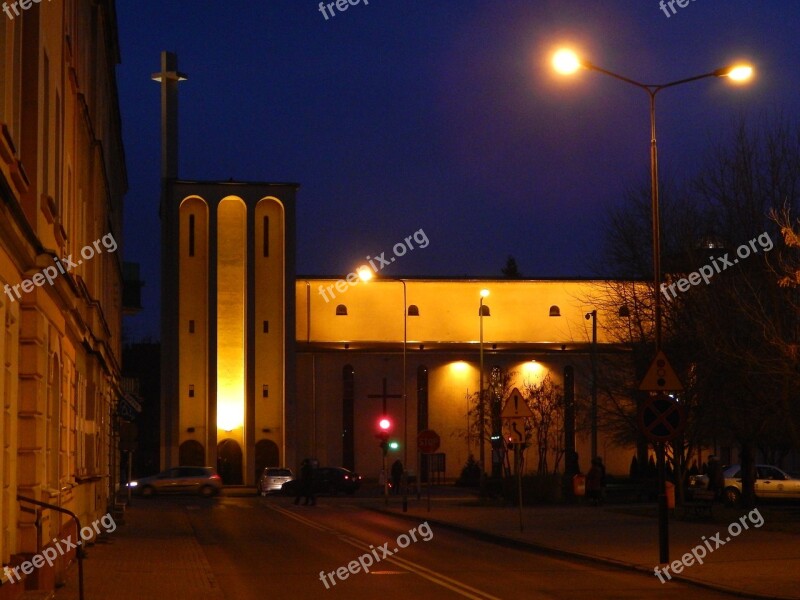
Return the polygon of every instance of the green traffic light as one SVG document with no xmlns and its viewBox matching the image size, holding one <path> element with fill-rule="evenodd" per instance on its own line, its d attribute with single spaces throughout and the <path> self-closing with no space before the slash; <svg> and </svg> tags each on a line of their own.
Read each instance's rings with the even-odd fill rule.
<svg viewBox="0 0 800 600">
<path fill-rule="evenodd" d="M 389 443 L 389 448 L 392 450 L 398 450 L 399 448 L 399 444 L 397 441 L 393 441 Z"/>
</svg>

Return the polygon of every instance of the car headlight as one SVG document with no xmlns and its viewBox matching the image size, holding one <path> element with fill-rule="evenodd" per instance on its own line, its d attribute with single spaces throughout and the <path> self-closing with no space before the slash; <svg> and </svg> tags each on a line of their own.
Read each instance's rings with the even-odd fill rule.
<svg viewBox="0 0 800 600">
<path fill-rule="evenodd" d="M 132 481 L 125 485 L 132 488 L 138 486 L 138 482 L 136 481 Z"/>
</svg>

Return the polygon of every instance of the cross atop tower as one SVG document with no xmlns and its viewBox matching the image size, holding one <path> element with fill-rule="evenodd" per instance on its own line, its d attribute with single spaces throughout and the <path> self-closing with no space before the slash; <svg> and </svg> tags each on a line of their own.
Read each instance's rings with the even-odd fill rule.
<svg viewBox="0 0 800 600">
<path fill-rule="evenodd" d="M 161 84 L 161 143 L 162 151 L 161 172 L 162 180 L 176 179 L 178 170 L 178 115 L 177 86 L 178 82 L 188 80 L 187 76 L 177 71 L 177 57 L 175 53 L 165 51 L 161 52 L 161 72 L 152 74 L 151 78 Z"/>
</svg>

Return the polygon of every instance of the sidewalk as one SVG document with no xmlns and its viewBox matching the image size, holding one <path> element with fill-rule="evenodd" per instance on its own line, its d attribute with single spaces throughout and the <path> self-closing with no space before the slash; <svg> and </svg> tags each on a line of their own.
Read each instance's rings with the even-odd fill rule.
<svg viewBox="0 0 800 600">
<path fill-rule="evenodd" d="M 116 531 L 105 536 L 105 541 L 87 548 L 88 558 L 84 559 L 84 600 L 114 599 L 119 600 L 141 600 L 145 598 L 168 598 L 172 600 L 222 600 L 224 596 L 217 586 L 210 567 L 189 523 L 185 507 L 176 506 L 174 510 L 154 512 L 134 508 L 125 513 L 125 525 L 119 525 Z M 78 600 L 78 565 L 72 565 L 69 570 L 67 585 L 56 591 L 55 600 Z"/>
<path fill-rule="evenodd" d="M 521 545 L 608 565 L 647 572 L 655 578 L 653 568 L 659 564 L 658 531 L 654 505 L 584 506 L 547 506 L 523 508 L 524 533 L 520 532 L 518 507 L 481 506 L 477 500 L 467 501 L 437 499 L 429 513 L 424 495 L 421 501 L 411 500 L 407 513 L 403 513 L 400 502 L 393 499 L 388 509 L 381 504 L 374 504 L 373 509 L 419 522 L 427 520 L 434 530 L 438 526 L 461 531 L 485 540 L 517 547 Z M 800 569 L 800 535 L 757 529 L 748 521 L 749 528 L 706 556 L 703 563 L 684 568 L 681 574 L 672 578 L 751 598 L 800 599 L 800 587 L 797 574 Z M 715 515 L 715 522 L 679 521 L 670 518 L 669 534 L 670 562 L 679 559 L 693 548 L 718 532 L 723 542 L 728 536 L 729 521 Z M 651 514 L 642 516 L 635 512 Z"/>
</svg>

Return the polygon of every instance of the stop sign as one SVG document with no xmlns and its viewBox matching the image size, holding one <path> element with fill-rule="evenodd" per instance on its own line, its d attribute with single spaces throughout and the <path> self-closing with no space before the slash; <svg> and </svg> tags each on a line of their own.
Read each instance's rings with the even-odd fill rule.
<svg viewBox="0 0 800 600">
<path fill-rule="evenodd" d="M 433 430 L 423 430 L 418 435 L 418 448 L 421 453 L 434 453 L 440 448 L 440 436 Z"/>
</svg>

